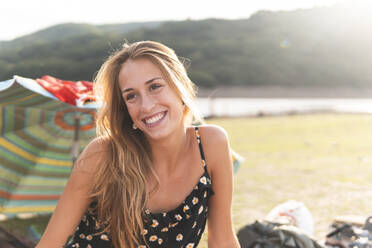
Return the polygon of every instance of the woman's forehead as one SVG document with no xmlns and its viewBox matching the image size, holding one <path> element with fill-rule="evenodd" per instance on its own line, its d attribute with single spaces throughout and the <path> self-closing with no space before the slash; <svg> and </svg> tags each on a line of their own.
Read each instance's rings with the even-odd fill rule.
<svg viewBox="0 0 372 248">
<path fill-rule="evenodd" d="M 149 59 L 143 58 L 138 58 L 140 59 L 130 60 L 126 61 L 121 67 L 119 74 L 118 81 L 119 79 L 119 85 L 121 89 L 128 87 L 133 87 L 137 85 L 141 85 L 146 83 L 149 80 L 156 77 L 159 78 L 164 78 L 161 70 L 153 63 Z"/>
</svg>

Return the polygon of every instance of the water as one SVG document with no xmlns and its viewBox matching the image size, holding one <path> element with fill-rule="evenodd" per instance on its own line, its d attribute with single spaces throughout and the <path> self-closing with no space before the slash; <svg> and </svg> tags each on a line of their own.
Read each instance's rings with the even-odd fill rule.
<svg viewBox="0 0 372 248">
<path fill-rule="evenodd" d="M 372 99 L 367 98 L 363 99 L 341 98 L 266 98 L 217 98 L 213 99 L 205 98 L 197 98 L 196 105 L 204 116 L 211 116 L 211 115 L 219 117 L 226 116 L 230 117 L 243 116 L 272 115 L 276 115 L 292 113 L 302 113 L 322 111 L 323 112 L 350 113 L 372 113 Z"/>
</svg>

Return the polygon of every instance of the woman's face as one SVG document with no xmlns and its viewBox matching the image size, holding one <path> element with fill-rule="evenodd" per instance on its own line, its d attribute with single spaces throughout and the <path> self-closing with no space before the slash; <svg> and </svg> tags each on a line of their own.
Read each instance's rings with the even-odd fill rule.
<svg viewBox="0 0 372 248">
<path fill-rule="evenodd" d="M 180 98 L 165 79 L 160 69 L 149 60 L 144 58 L 133 60 L 128 60 L 123 64 L 119 73 L 119 85 L 121 92 L 123 98 L 133 122 L 145 134 L 147 138 L 155 140 L 167 137 L 171 133 L 178 128 L 183 128 L 183 118 L 184 106 Z"/>
</svg>

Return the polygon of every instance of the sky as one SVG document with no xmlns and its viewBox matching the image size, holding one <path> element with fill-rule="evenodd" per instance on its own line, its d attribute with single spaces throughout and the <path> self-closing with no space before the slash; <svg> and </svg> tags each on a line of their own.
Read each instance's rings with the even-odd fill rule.
<svg viewBox="0 0 372 248">
<path fill-rule="evenodd" d="M 70 22 L 81 23 L 101 24 L 134 22 L 168 20 L 180 20 L 191 19 L 196 20 L 210 18 L 217 18 L 232 19 L 249 18 L 250 15 L 260 10 L 292 10 L 300 8 L 311 8 L 317 6 L 329 6 L 346 0 L 244 0 L 187 0 L 182 1 L 172 0 L 158 0 L 154 1 L 136 0 L 57 0 L 3 0 L 0 4 L 0 40 L 10 40 L 57 24 Z"/>
</svg>

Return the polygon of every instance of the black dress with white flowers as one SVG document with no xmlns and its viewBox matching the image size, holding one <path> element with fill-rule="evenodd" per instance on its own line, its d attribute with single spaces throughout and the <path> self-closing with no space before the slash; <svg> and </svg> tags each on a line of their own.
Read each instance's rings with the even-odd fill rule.
<svg viewBox="0 0 372 248">
<path fill-rule="evenodd" d="M 162 213 L 152 213 L 148 210 L 145 210 L 144 217 L 144 228 L 140 236 L 143 243 L 137 248 L 154 247 L 161 247 L 174 248 L 178 247 L 186 248 L 197 247 L 205 227 L 208 214 L 208 200 L 214 193 L 211 187 L 211 181 L 207 169 L 199 132 L 198 127 L 194 127 L 200 151 L 202 164 L 204 168 L 204 172 L 197 184 L 192 191 L 178 207 L 170 211 Z M 73 237 L 73 240 L 66 247 L 71 248 L 75 247 L 94 248 L 113 248 L 110 237 L 107 233 L 97 234 L 100 230 L 97 220 L 97 216 L 90 210 L 94 202 L 84 215 Z"/>
</svg>

